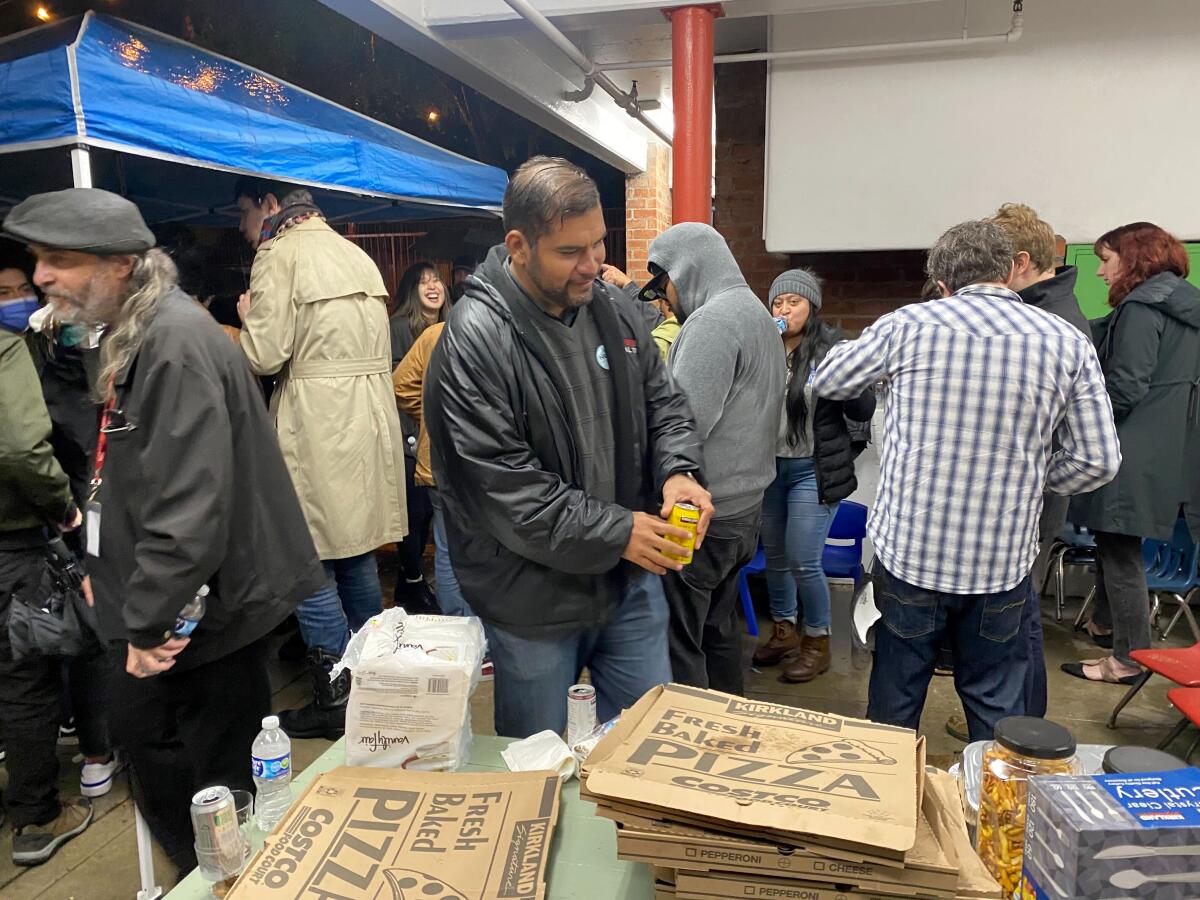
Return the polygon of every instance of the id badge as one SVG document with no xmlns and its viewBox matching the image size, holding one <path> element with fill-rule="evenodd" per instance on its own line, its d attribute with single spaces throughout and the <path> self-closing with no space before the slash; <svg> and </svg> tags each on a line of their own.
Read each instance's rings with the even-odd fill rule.
<svg viewBox="0 0 1200 900">
<path fill-rule="evenodd" d="M 100 557 L 100 541 L 101 507 L 98 501 L 92 501 L 87 504 L 85 511 L 86 555 Z"/>
</svg>

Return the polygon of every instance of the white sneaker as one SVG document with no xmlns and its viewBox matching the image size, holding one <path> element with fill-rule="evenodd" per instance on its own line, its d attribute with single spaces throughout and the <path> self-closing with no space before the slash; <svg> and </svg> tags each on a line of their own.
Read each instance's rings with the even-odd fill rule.
<svg viewBox="0 0 1200 900">
<path fill-rule="evenodd" d="M 110 761 L 106 763 L 83 763 L 81 770 L 80 785 L 82 797 L 90 798 L 96 798 L 106 795 L 112 788 L 115 776 L 125 767 L 118 754 L 114 753 Z"/>
</svg>

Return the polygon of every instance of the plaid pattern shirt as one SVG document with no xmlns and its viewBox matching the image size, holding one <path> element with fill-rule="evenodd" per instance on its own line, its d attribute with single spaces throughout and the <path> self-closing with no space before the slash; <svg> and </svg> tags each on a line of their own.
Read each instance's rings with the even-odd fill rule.
<svg viewBox="0 0 1200 900">
<path fill-rule="evenodd" d="M 1001 286 L 970 285 L 948 298 L 910 305 L 880 319 L 857 340 L 836 345 L 814 375 L 813 390 L 820 396 L 846 400 L 881 379 L 889 390 L 878 495 L 867 527 L 881 563 L 895 576 L 921 588 L 955 594 L 993 593 L 1014 588 L 1029 574 L 1038 550 L 1038 526 L 1043 489 L 1066 496 L 1096 489 L 1115 477 L 1122 458 L 1104 377 L 1092 344 L 1067 321 L 1024 303 L 1017 294 Z"/>
</svg>

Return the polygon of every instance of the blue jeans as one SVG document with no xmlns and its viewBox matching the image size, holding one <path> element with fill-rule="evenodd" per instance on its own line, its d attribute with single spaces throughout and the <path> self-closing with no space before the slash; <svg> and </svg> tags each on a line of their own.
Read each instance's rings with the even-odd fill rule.
<svg viewBox="0 0 1200 900">
<path fill-rule="evenodd" d="M 433 509 L 433 526 L 435 545 L 435 583 L 438 607 L 444 615 L 457 616 L 469 616 L 473 614 L 462 593 L 451 563 L 446 534 L 444 509 L 437 491 L 431 487 L 429 494 Z"/>
<path fill-rule="evenodd" d="M 1023 615 L 1030 593 L 1028 576 L 1012 589 L 992 594 L 962 595 L 932 591 L 903 582 L 877 563 L 874 579 L 875 600 L 883 618 L 875 630 L 875 653 L 869 688 L 868 719 L 917 730 L 938 650 L 943 641 L 949 644 L 953 658 L 955 686 L 965 708 L 970 741 L 991 740 L 996 722 L 1007 716 L 1025 713 L 1025 668 L 1020 650 Z"/>
<path fill-rule="evenodd" d="M 761 532 L 766 562 L 766 577 L 772 620 L 797 622 L 797 590 L 803 605 L 803 625 L 813 634 L 827 634 L 830 624 L 830 595 L 822 564 L 823 550 L 838 504 L 825 505 L 819 502 L 815 469 L 811 458 L 780 458 L 776 459 L 776 477 L 764 494 Z"/>
<path fill-rule="evenodd" d="M 597 694 L 597 714 L 600 722 L 607 721 L 635 702 L 650 688 L 672 681 L 667 638 L 668 609 L 660 577 L 640 570 L 631 575 L 605 626 L 542 635 L 526 632 L 519 634 L 494 624 L 484 624 L 494 667 L 495 730 L 498 735 L 522 739 L 546 729 L 562 734 L 567 724 L 567 689 L 575 683 L 586 665 Z"/>
<path fill-rule="evenodd" d="M 1025 669 L 1024 688 L 1024 715 L 1041 718 L 1045 716 L 1047 709 L 1047 678 L 1044 654 L 1044 638 L 1041 617 L 1040 599 L 1031 579 L 1029 587 L 1029 597 L 1023 610 L 1017 653 L 1018 659 Z"/>
<path fill-rule="evenodd" d="M 374 552 L 369 552 L 354 557 L 322 561 L 328 579 L 326 585 L 313 595 L 302 602 L 296 611 L 302 637 L 310 649 L 316 647 L 340 657 L 347 644 L 350 630 L 357 631 L 371 617 L 379 613 L 382 607 L 382 593 Z"/>
</svg>

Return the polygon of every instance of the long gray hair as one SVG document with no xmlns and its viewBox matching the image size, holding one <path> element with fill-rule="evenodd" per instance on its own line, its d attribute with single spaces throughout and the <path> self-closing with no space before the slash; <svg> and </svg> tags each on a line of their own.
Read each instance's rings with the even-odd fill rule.
<svg viewBox="0 0 1200 900">
<path fill-rule="evenodd" d="M 102 341 L 102 364 L 96 389 L 102 399 L 106 401 L 112 392 L 111 384 L 116 374 L 130 362 L 140 349 L 144 339 L 146 325 L 152 317 L 160 298 L 177 285 L 178 275 L 175 263 L 163 250 L 155 248 L 134 256 L 135 262 L 126 287 L 127 298 L 122 305 L 119 317 Z"/>
</svg>

